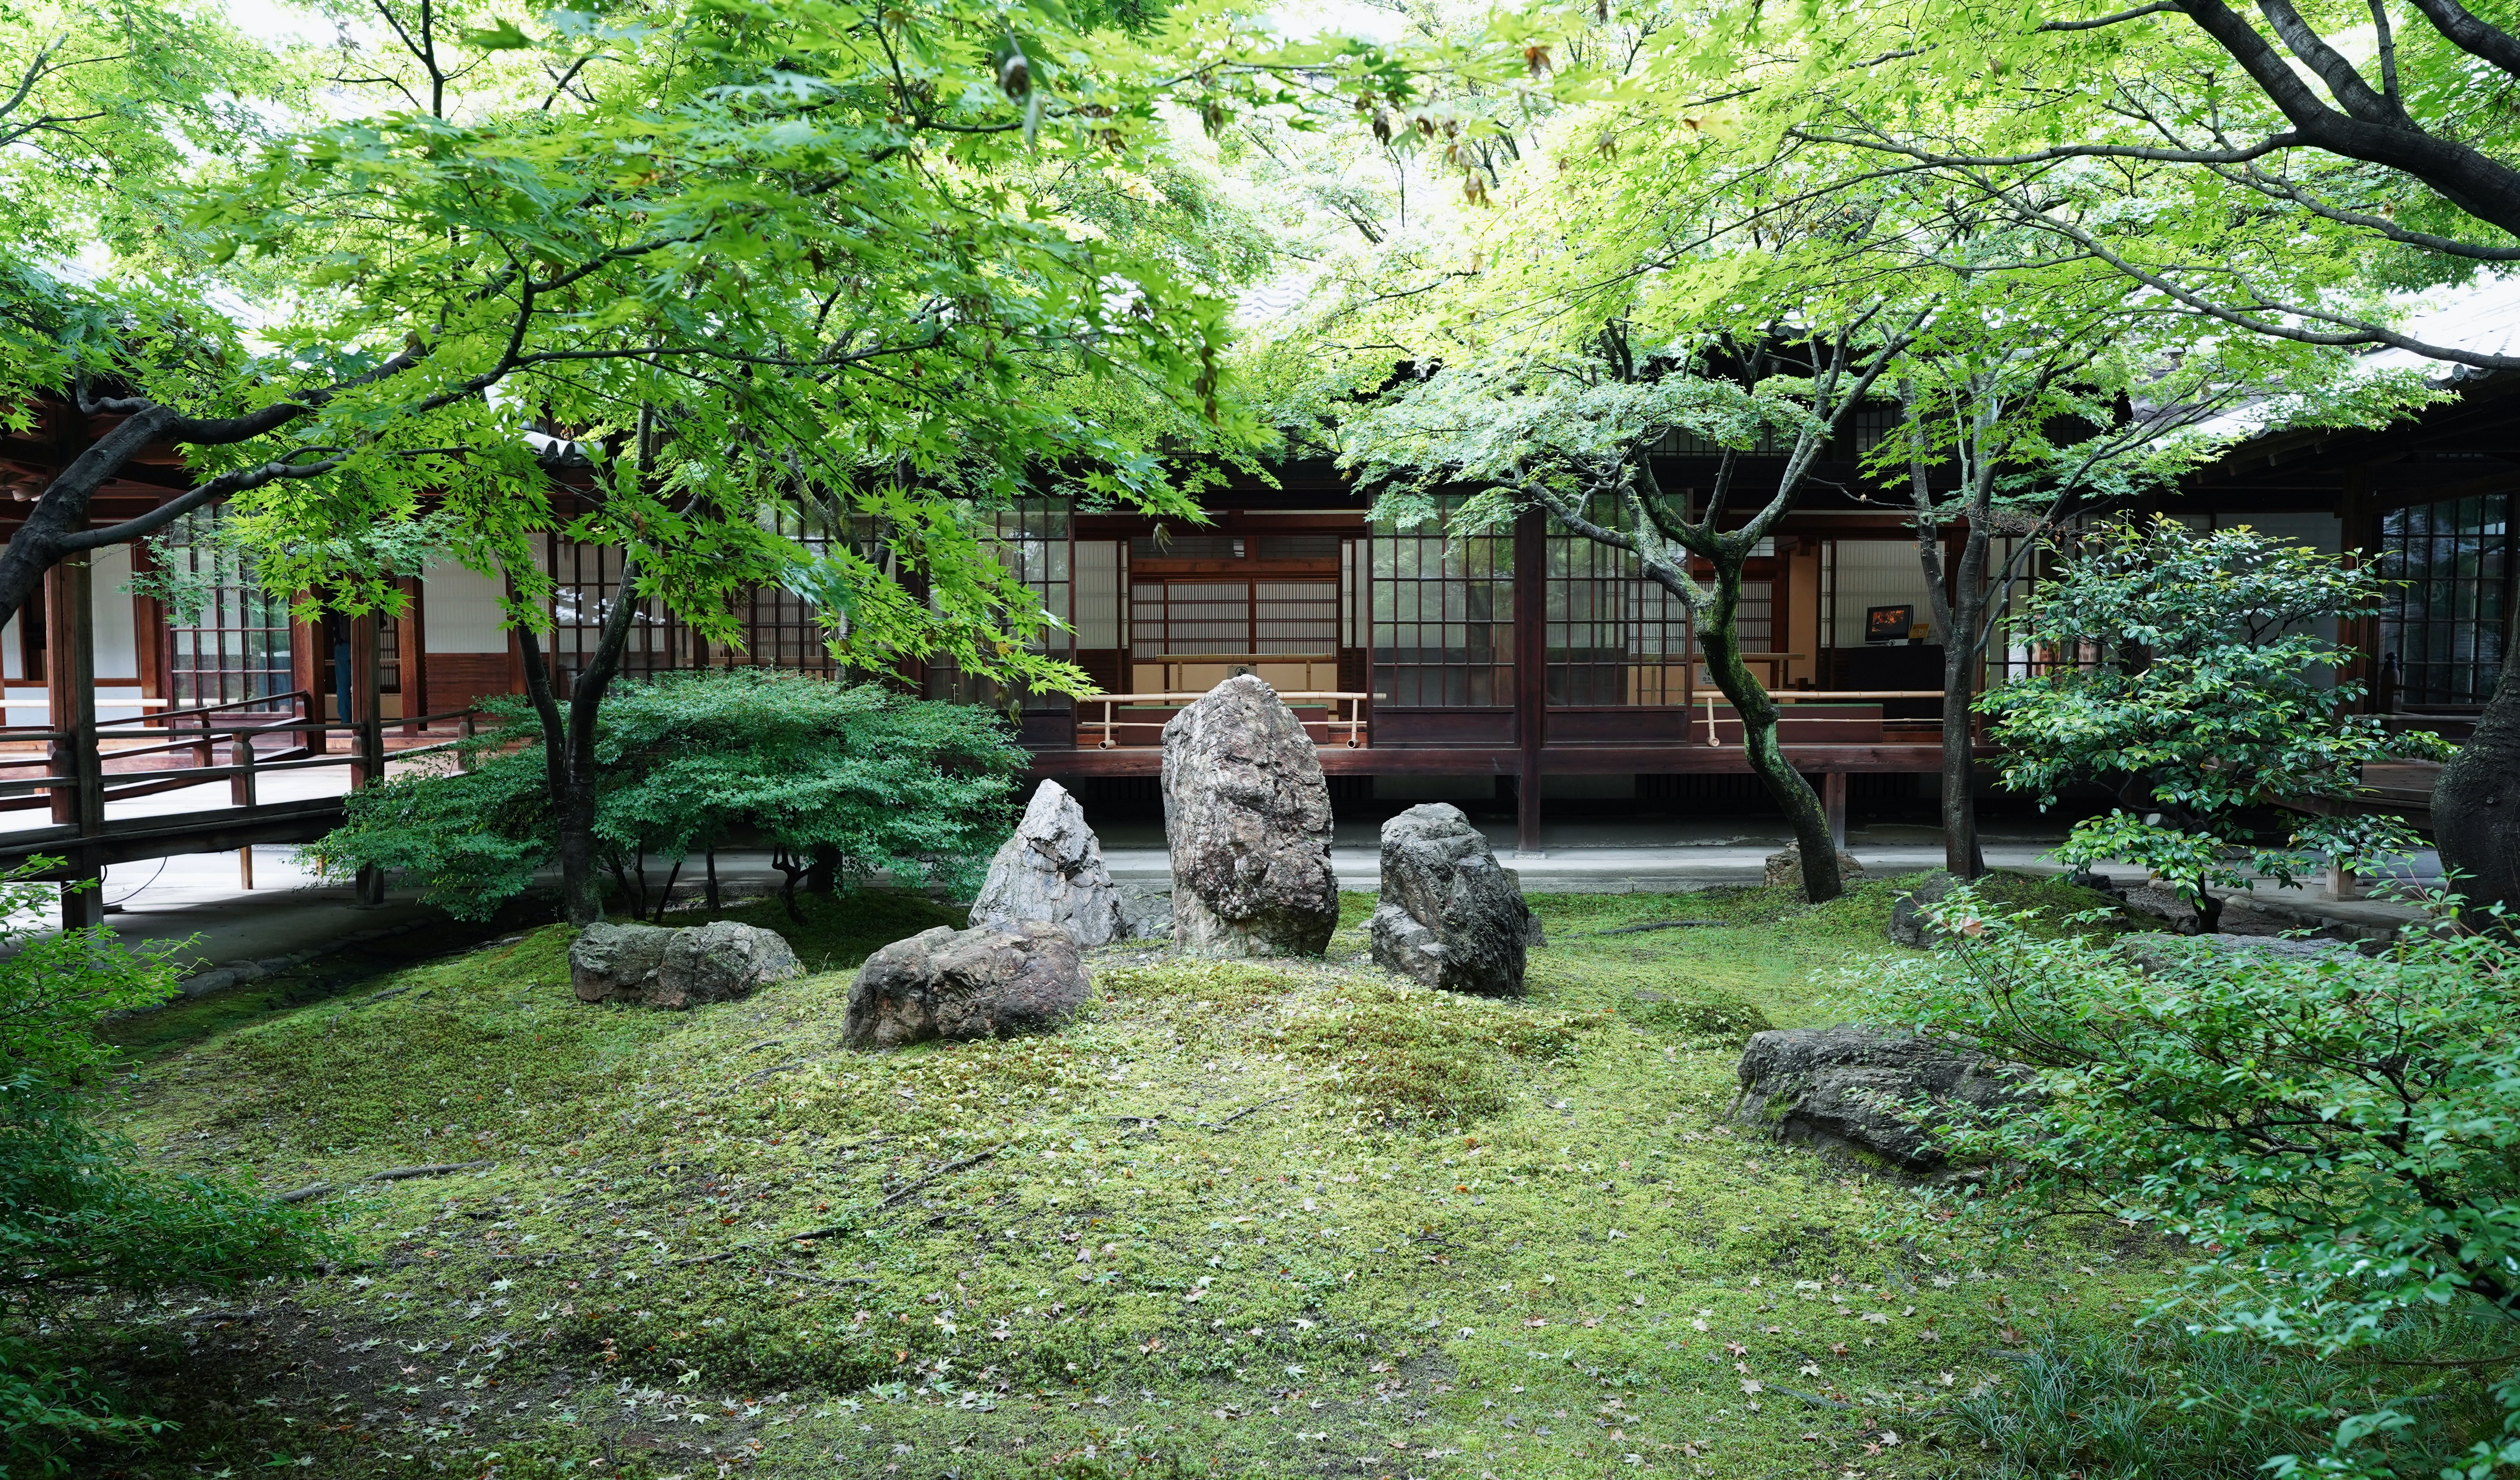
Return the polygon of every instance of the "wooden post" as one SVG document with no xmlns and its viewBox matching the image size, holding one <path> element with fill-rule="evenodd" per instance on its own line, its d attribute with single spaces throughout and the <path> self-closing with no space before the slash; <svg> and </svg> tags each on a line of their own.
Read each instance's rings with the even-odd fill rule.
<svg viewBox="0 0 2520 1480">
<path fill-rule="evenodd" d="M 1829 835 L 1834 846 L 1842 850 L 1846 845 L 1848 775 L 1842 771 L 1822 775 L 1822 800 Z"/>
<path fill-rule="evenodd" d="M 93 838 L 103 833 L 103 787 L 96 725 L 90 556 L 83 551 L 67 557 L 47 574 L 45 584 L 47 655 L 48 728 L 62 736 L 49 743 L 49 773 L 72 779 L 52 788 L 52 821 L 75 827 L 80 838 Z M 67 930 L 103 923 L 102 872 L 86 863 L 84 848 L 77 849 L 63 889 L 63 925 Z"/>
<path fill-rule="evenodd" d="M 254 768 L 257 758 L 252 736 L 248 733 L 232 735 L 230 752 L 232 805 L 248 809 L 256 804 L 256 780 Z M 252 848 L 246 845 L 238 850 L 241 887 L 248 891 L 254 888 Z"/>
<path fill-rule="evenodd" d="M 329 738 L 321 727 L 326 717 L 325 660 L 328 649 L 324 621 L 320 614 L 313 620 L 292 620 L 291 624 L 292 686 L 307 695 L 307 717 L 314 725 L 299 732 L 299 747 L 309 755 L 329 753 Z"/>
<path fill-rule="evenodd" d="M 357 758 L 353 770 L 355 787 L 363 789 L 382 781 L 383 773 L 380 638 L 377 617 L 372 613 L 349 618 L 350 700 L 351 713 L 342 717 L 353 727 L 352 749 Z"/>
<path fill-rule="evenodd" d="M 400 583 L 409 603 L 406 613 L 397 625 L 399 648 L 397 655 L 404 736 L 418 736 L 424 729 L 417 721 L 428 713 L 425 636 L 424 580 L 416 575 Z"/>
<path fill-rule="evenodd" d="M 1527 510 L 1517 518 L 1513 538 L 1512 619 L 1516 727 L 1519 763 L 1517 782 L 1517 853 L 1523 856 L 1541 856 L 1543 768 L 1546 734 L 1546 516 L 1540 510 Z"/>
<path fill-rule="evenodd" d="M 351 715 L 345 717 L 353 726 L 353 789 L 365 789 L 381 783 L 385 775 L 381 692 L 381 657 L 377 616 L 368 612 L 348 618 Z M 362 908 L 377 908 L 385 902 L 382 871 L 370 865 L 359 870 L 355 881 L 355 903 Z"/>
</svg>

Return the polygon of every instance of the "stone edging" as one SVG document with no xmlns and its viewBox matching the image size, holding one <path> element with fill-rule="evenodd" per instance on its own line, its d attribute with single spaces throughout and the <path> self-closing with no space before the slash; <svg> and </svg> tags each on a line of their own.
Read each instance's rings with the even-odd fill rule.
<svg viewBox="0 0 2520 1480">
<path fill-rule="evenodd" d="M 395 926 L 373 928 L 346 934 L 317 948 L 261 960 L 242 960 L 222 963 L 179 979 L 176 985 L 183 999 L 198 997 L 235 985 L 253 982 L 352 947 L 404 934 L 437 922 L 421 919 Z"/>
</svg>

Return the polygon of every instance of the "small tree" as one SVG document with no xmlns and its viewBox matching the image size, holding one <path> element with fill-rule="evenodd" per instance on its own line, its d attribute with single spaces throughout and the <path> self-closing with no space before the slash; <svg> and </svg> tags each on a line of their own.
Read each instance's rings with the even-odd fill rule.
<svg viewBox="0 0 2520 1480">
<path fill-rule="evenodd" d="M 0 878 L 0 1280 L 13 1296 L 0 1306 L 0 1473 L 67 1471 L 67 1457 L 87 1442 L 140 1438 L 159 1425 L 146 1415 L 125 1413 L 92 1375 L 67 1363 L 54 1343 L 80 1321 L 74 1297 L 103 1289 L 138 1293 L 184 1285 L 217 1285 L 302 1269 L 338 1249 L 313 1209 L 276 1205 L 248 1187 L 218 1180 L 167 1175 L 147 1168 L 138 1147 L 88 1123 L 83 1096 L 112 1052 L 90 1034 L 101 1015 L 160 1003 L 171 995 L 183 941 L 128 945 L 104 926 L 54 932 L 31 923 L 48 914 L 56 887 L 33 877 L 62 862 L 38 857 Z"/>
<path fill-rule="evenodd" d="M 1453 532 L 1476 534 L 1504 526 L 1523 508 L 1538 508 L 1573 533 L 1634 558 L 1642 574 L 1686 608 L 1708 673 L 1741 719 L 1744 754 L 1796 833 L 1808 897 L 1832 899 L 1843 886 L 1820 798 L 1781 751 L 1778 706 L 1744 659 L 1737 619 L 1745 566 L 1803 494 L 1814 466 L 1851 410 L 1862 403 L 1913 333 L 1918 318 L 1874 302 L 1856 306 L 1825 331 L 1773 324 L 1774 337 L 1742 341 L 1716 336 L 1689 353 L 1647 356 L 1630 344 L 1627 325 L 1613 324 L 1581 356 L 1490 369 L 1447 369 L 1400 390 L 1344 427 L 1345 464 L 1383 489 L 1373 517 L 1407 527 L 1431 521 L 1435 490 L 1453 481 L 1494 485 L 1452 514 Z M 1654 472 L 1655 450 L 1677 434 L 1700 437 L 1722 448 L 1711 488 L 1669 490 Z M 1782 466 L 1773 471 L 1746 467 L 1745 449 L 1782 442 Z"/>
<path fill-rule="evenodd" d="M 751 833 L 780 856 L 790 915 L 799 878 L 818 871 L 847 889 L 878 874 L 968 891 L 1005 831 L 1013 780 L 1026 763 L 994 712 L 975 706 L 907 698 L 873 687 L 754 669 L 669 674 L 615 689 L 592 742 L 592 840 L 619 900 L 640 916 L 662 917 L 685 861 Z M 542 752 L 544 730 L 529 699 L 509 697 L 489 705 L 498 723 L 470 748 L 472 767 L 402 777 L 349 798 L 347 823 L 307 850 L 325 875 L 344 878 L 369 866 L 422 884 L 427 900 L 462 918 L 482 918 L 524 890 L 559 855 L 560 830 Z M 650 891 L 650 862 L 671 869 L 660 889 Z"/>
<path fill-rule="evenodd" d="M 1929 913 L 1954 945 L 1853 977 L 1862 1016 L 2035 1071 L 2037 1095 L 1991 1107 L 1938 1106 L 1932 1136 L 1958 1164 L 2003 1166 L 2002 1178 L 1920 1196 L 1917 1224 L 1951 1230 L 1956 1213 L 2011 1235 L 2066 1213 L 2113 1219 L 2181 1239 L 2193 1255 L 2188 1272 L 2156 1297 L 2154 1316 L 2205 1330 L 2240 1333 L 2345 1367 L 2364 1410 L 2321 1413 L 2336 1425 L 2330 1454 L 2270 1461 L 2278 1474 L 2489 1476 L 2520 1461 L 2520 1381 L 2507 1355 L 2520 1329 L 2520 1081 L 2512 1071 L 2520 953 L 2507 932 L 2409 931 L 2379 960 L 2343 950 L 2312 957 L 2228 956 L 2196 942 L 2143 964 L 2108 946 L 1992 912 L 1962 891 Z M 2416 1386 L 2463 1367 L 2486 1398 L 2481 1421 Z M 2429 1324 L 2437 1343 L 2410 1364 L 2374 1349 Z"/>
<path fill-rule="evenodd" d="M 2240 528 L 2199 533 L 2164 516 L 2150 523 L 2111 525 L 2061 558 L 2051 577 L 2021 604 L 2015 636 L 2050 655 L 2050 670 L 1985 695 L 2006 785 L 2054 805 L 2065 786 L 2087 783 L 2115 790 L 2121 806 L 2076 826 L 2056 856 L 2072 865 L 2116 858 L 2143 865 L 2197 910 L 2203 930 L 2215 929 L 2222 906 L 2209 887 L 2251 888 L 2260 874 L 2292 888 L 2323 856 L 2344 863 L 2411 849 L 2415 836 L 2397 819 L 2353 812 L 2365 762 L 2448 753 L 2432 735 L 2390 736 L 2376 717 L 2348 713 L 2362 690 L 2340 673 L 2355 652 L 2314 630 L 2318 619 L 2363 616 L 2380 608 L 2382 583 L 2335 559 Z M 2280 804 L 2308 813 L 2282 846 L 2260 843 L 2250 815 Z"/>
</svg>

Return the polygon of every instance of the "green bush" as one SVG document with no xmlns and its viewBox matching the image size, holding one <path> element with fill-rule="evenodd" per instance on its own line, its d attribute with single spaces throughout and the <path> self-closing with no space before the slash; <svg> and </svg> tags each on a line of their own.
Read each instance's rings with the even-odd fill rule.
<svg viewBox="0 0 2520 1480">
<path fill-rule="evenodd" d="M 597 742 L 601 781 L 594 835 L 623 902 L 642 917 L 662 914 L 685 862 L 749 830 L 778 851 L 792 914 L 794 883 L 812 870 L 826 871 L 836 888 L 854 888 L 880 872 L 900 881 L 969 891 L 1006 830 L 1013 781 L 1027 762 L 995 713 L 975 706 L 907 698 L 871 684 L 852 685 L 758 669 L 672 673 L 618 687 L 604 704 Z M 523 697 L 488 700 L 494 726 L 438 770 L 394 779 L 348 799 L 346 824 L 307 849 L 308 860 L 326 876 L 346 877 L 369 866 L 422 885 L 425 899 L 461 918 L 484 918 L 523 890 L 556 856 L 557 832 L 539 725 Z M 673 870 L 652 894 L 651 863 Z"/>
<path fill-rule="evenodd" d="M 2327 1424 L 2323 1450 L 2280 1461 L 2340 1473 L 2390 1473 L 2412 1446 L 2464 1448 L 2477 1476 L 2520 1461 L 2520 1374 L 2507 1360 L 2520 1335 L 2520 946 L 2503 933 L 2411 930 L 2376 960 L 2346 950 L 2291 957 L 2191 950 L 2148 965 L 2103 940 L 2038 936 L 1962 889 L 1928 914 L 1956 937 L 1954 948 L 1888 964 L 1856 988 L 1862 1015 L 2035 1070 L 2039 1100 L 1972 1114 L 1957 1109 L 1940 1137 L 1955 1161 L 2012 1168 L 1992 1184 L 1917 1193 L 1919 1215 L 1973 1215 L 2011 1234 L 2066 1209 L 2158 1231 L 2190 1246 L 2193 1266 L 2159 1297 L 2154 1319 L 2323 1360 L 2364 1350 L 2427 1312 L 2473 1323 L 2470 1348 L 2451 1355 L 2493 1399 L 2476 1422 L 2415 1396 L 2415 1368 L 2372 1384 Z"/>
<path fill-rule="evenodd" d="M 2092 657 L 2002 685 L 1977 700 L 2002 752 L 2003 784 L 2051 806 L 2070 785 L 2105 785 L 2122 806 L 2077 824 L 2055 857 L 2072 866 L 2112 859 L 2143 865 L 2215 928 L 2221 906 L 2207 885 L 2250 890 L 2262 875 L 2289 887 L 2327 857 L 2351 862 L 2410 850 L 2418 841 L 2402 822 L 2354 808 L 2365 763 L 2399 757 L 2447 758 L 2449 746 L 2428 733 L 2390 734 L 2379 717 L 2353 712 L 2362 688 L 2337 676 L 2356 658 L 2353 649 L 2316 635 L 2316 622 L 2368 615 L 2386 606 L 2388 587 L 2363 568 L 2241 527 L 2197 532 L 2165 516 L 2092 531 L 2014 608 L 2012 642 Z M 2259 841 L 2252 820 L 2272 805 L 2298 807 L 2307 798 L 2331 804 L 2323 814 L 2304 809 L 2280 847 Z"/>
<path fill-rule="evenodd" d="M 100 1290 L 138 1292 L 187 1285 L 218 1285 L 305 1267 L 335 1248 L 313 1210 L 278 1206 L 244 1185 L 149 1171 L 133 1145 L 87 1123 L 82 1096 L 109 1053 L 90 1031 L 103 1013 L 151 1006 L 171 996 L 180 941 L 128 947 L 105 927 L 42 933 L 29 923 L 52 906 L 54 887 L 28 877 L 60 861 L 37 858 L 0 880 L 0 1279 L 17 1297 L 0 1307 L 0 1472 L 62 1473 L 76 1451 L 94 1441 L 138 1439 L 162 1426 L 146 1415 L 127 1413 L 68 1352 L 78 1336 L 77 1299 Z"/>
<path fill-rule="evenodd" d="M 1991 1458 L 1993 1471 L 2006 1480 L 2079 1473 L 2122 1480 L 2243 1480 L 2263 1472 L 2270 1456 L 2316 1452 L 2326 1445 L 2338 1422 L 2362 1408 L 2375 1379 L 2430 1410 L 2422 1431 L 2399 1435 L 2387 1459 L 2395 1473 L 2435 1477 L 2459 1457 L 2452 1433 L 2493 1419 L 2484 1394 L 2459 1362 L 2481 1334 L 2438 1315 L 2419 1314 L 2394 1323 L 2367 1346 L 2327 1360 L 2302 1350 L 2275 1350 L 2248 1336 L 2165 1326 L 2133 1333 L 2054 1327 L 2033 1334 L 2011 1377 L 1958 1396 L 1950 1410 L 1950 1437 Z"/>
</svg>

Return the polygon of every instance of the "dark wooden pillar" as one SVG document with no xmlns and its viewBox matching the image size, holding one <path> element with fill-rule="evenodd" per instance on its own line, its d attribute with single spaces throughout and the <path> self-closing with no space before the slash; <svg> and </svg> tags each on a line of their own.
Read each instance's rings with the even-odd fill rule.
<svg viewBox="0 0 2520 1480">
<path fill-rule="evenodd" d="M 349 696 L 351 713 L 345 717 L 352 726 L 353 789 L 366 789 L 383 780 L 383 741 L 381 692 L 381 657 L 377 615 L 372 612 L 348 617 Z M 356 904 L 370 908 L 383 904 L 383 875 L 373 866 L 359 870 L 355 883 Z"/>
<path fill-rule="evenodd" d="M 428 700 L 425 632 L 424 580 L 416 575 L 400 583 L 408 602 L 406 613 L 397 625 L 399 648 L 397 655 L 404 735 L 419 736 L 424 727 L 416 722 L 430 712 Z"/>
<path fill-rule="evenodd" d="M 322 615 L 310 620 L 291 620 L 292 687 L 306 695 L 307 717 L 315 723 L 299 733 L 299 744 L 309 755 L 329 752 L 328 737 L 321 727 L 327 715 L 325 664 L 329 649 Z"/>
<path fill-rule="evenodd" d="M 1842 772 L 1823 773 L 1821 779 L 1821 795 L 1827 828 L 1832 843 L 1841 850 L 1846 846 L 1848 775 Z"/>
<path fill-rule="evenodd" d="M 70 779 L 51 788 L 53 822 L 74 827 L 82 839 L 99 836 L 103 830 L 103 793 L 96 727 L 90 555 L 83 552 L 68 556 L 47 574 L 45 584 L 47 728 L 58 736 L 49 742 L 48 774 Z M 63 925 L 67 930 L 103 923 L 102 871 L 84 863 L 82 849 L 63 886 Z"/>
<path fill-rule="evenodd" d="M 1515 712 L 1519 766 L 1517 781 L 1517 852 L 1537 857 L 1541 850 L 1543 759 L 1546 737 L 1546 515 L 1533 509 L 1520 515 L 1514 529 L 1512 602 Z"/>
</svg>

